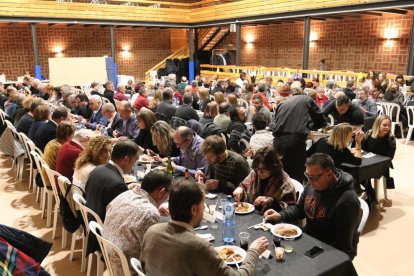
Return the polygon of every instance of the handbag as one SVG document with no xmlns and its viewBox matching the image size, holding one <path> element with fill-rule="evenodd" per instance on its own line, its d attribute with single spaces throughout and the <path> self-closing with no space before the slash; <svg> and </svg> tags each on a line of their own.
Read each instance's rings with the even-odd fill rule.
<svg viewBox="0 0 414 276">
<path fill-rule="evenodd" d="M 70 194 L 71 189 L 73 184 L 69 184 L 64 197 L 59 191 L 59 196 L 60 202 L 59 207 L 59 211 L 62 223 L 63 226 L 65 230 L 71 233 L 73 233 L 78 229 L 81 224 L 79 220 L 77 215 L 73 212 L 67 200 L 67 195 Z"/>
</svg>

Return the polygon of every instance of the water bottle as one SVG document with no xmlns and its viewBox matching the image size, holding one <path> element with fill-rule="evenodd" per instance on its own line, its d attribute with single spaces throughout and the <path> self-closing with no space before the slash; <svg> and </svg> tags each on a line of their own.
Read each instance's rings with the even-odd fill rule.
<svg viewBox="0 0 414 276">
<path fill-rule="evenodd" d="M 106 127 L 102 127 L 102 128 L 101 132 L 102 136 L 108 136 L 107 128 Z"/>
<path fill-rule="evenodd" d="M 235 218 L 235 208 L 233 198 L 232 196 L 228 195 L 227 198 L 227 202 L 224 208 L 222 233 L 223 237 L 223 240 L 224 244 L 232 244 L 234 243 L 235 231 L 236 227 Z"/>
</svg>

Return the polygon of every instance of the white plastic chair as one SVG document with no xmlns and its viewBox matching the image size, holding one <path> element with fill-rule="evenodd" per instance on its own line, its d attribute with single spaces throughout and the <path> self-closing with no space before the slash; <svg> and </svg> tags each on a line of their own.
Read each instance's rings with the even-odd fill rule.
<svg viewBox="0 0 414 276">
<path fill-rule="evenodd" d="M 109 252 L 116 253 L 120 259 L 124 276 L 130 276 L 131 274 L 129 268 L 128 262 L 124 254 L 119 248 L 109 241 L 105 239 L 101 236 L 102 230 L 102 226 L 97 223 L 98 222 L 92 221 L 89 224 L 90 231 L 96 235 L 99 244 L 105 260 L 106 264 L 111 276 L 115 275 L 113 267 L 109 256 Z"/>
<path fill-rule="evenodd" d="M 359 198 L 358 198 L 359 199 L 362 211 L 362 215 L 361 220 L 359 224 L 358 229 L 357 228 L 358 233 L 362 233 L 362 232 L 365 227 L 367 220 L 369 216 L 369 207 L 367 203 L 363 199 Z"/>
<path fill-rule="evenodd" d="M 26 152 L 26 154 L 29 160 L 29 166 L 30 164 L 29 171 L 29 192 L 32 187 L 33 187 L 34 183 L 34 174 L 33 176 L 34 168 L 34 161 L 30 153 L 31 150 L 28 144 L 29 141 L 33 143 L 34 146 L 34 144 L 24 133 L 20 132 L 19 134 L 24 145 Z"/>
<path fill-rule="evenodd" d="M 330 125 L 333 126 L 335 125 L 333 116 L 330 114 L 327 116 L 327 120 L 328 120 Z"/>
<path fill-rule="evenodd" d="M 52 216 L 53 194 L 53 190 L 46 186 L 47 181 L 48 177 L 43 171 L 42 161 L 45 163 L 37 152 L 33 151 L 29 152 L 33 157 L 35 161 L 36 165 L 41 176 L 42 181 L 44 185 L 45 186 L 41 188 L 42 194 L 41 204 L 42 208 L 42 217 L 44 217 L 44 213 L 46 209 L 47 217 L 46 226 L 51 227 Z M 47 203 L 47 209 L 46 206 L 46 201 Z"/>
<path fill-rule="evenodd" d="M 38 203 L 39 199 L 39 195 L 41 195 L 41 188 L 38 187 L 35 182 L 36 180 L 36 176 L 38 172 L 38 169 L 35 161 L 33 156 L 31 155 L 30 161 L 31 161 L 31 182 L 31 186 L 29 181 L 29 191 L 32 186 L 33 188 L 33 193 L 36 189 L 36 200 Z M 26 143 L 30 154 L 31 151 L 33 151 L 39 154 L 40 157 L 43 154 L 41 150 L 35 146 L 35 144 L 30 140 L 29 139 Z"/>
<path fill-rule="evenodd" d="M 89 223 L 89 215 L 94 218 L 99 225 L 103 225 L 103 223 L 99 216 L 92 210 L 90 208 L 86 207 L 86 201 L 80 194 L 76 193 L 73 194 L 73 199 L 79 208 L 81 212 L 84 223 L 86 228 L 86 232 L 87 236 L 84 240 L 87 246 L 88 237 L 90 232 Z M 96 251 L 94 252 L 97 257 L 97 276 L 101 276 L 103 274 L 103 270 L 104 266 L 102 260 L 101 262 L 101 258 L 102 254 L 100 252 Z M 87 276 L 90 276 L 92 264 L 92 252 L 88 257 L 88 261 Z M 85 272 L 85 268 L 84 266 L 85 265 L 81 266 L 81 272 Z"/>
<path fill-rule="evenodd" d="M 107 97 L 102 97 L 102 100 L 103 104 L 110 103 L 109 99 L 105 98 Z"/>
<path fill-rule="evenodd" d="M 292 178 L 290 179 L 293 186 L 294 186 L 297 198 L 296 197 L 296 202 L 298 202 L 300 198 L 302 193 L 303 193 L 304 189 L 303 185 L 298 181 Z"/>
<path fill-rule="evenodd" d="M 142 268 L 141 263 L 138 259 L 134 258 L 131 258 L 130 261 L 130 263 L 134 269 L 138 274 L 140 276 L 144 276 L 146 275 L 142 272 Z"/>
<path fill-rule="evenodd" d="M 408 131 L 405 143 L 406 144 L 410 141 L 414 128 L 414 106 L 408 106 L 406 107 L 408 118 Z"/>
<path fill-rule="evenodd" d="M 383 110 L 383 114 L 385 114 L 391 118 L 391 132 L 394 136 L 395 130 L 395 126 L 398 125 L 399 125 L 401 132 L 402 138 L 404 138 L 403 129 L 403 125 L 401 121 L 400 120 L 400 107 L 399 105 L 395 103 L 381 102 L 382 110 Z"/>
<path fill-rule="evenodd" d="M 387 188 L 386 179 L 385 177 L 381 177 L 382 179 L 383 188 L 384 198 L 385 199 L 387 200 L 388 199 L 387 196 Z M 374 188 L 378 199 L 379 193 L 379 185 L 380 179 L 374 179 Z"/>
</svg>

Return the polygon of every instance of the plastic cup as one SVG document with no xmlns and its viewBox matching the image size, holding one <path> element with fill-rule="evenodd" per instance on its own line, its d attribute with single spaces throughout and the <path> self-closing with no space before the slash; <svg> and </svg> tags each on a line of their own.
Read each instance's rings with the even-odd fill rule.
<svg viewBox="0 0 414 276">
<path fill-rule="evenodd" d="M 293 244 L 294 238 L 286 238 L 283 244 L 284 246 L 284 251 L 289 254 L 293 252 Z"/>
<path fill-rule="evenodd" d="M 276 247 L 275 250 L 275 257 L 277 261 L 283 261 L 284 257 L 284 255 L 285 249 L 282 247 Z"/>
<path fill-rule="evenodd" d="M 248 250 L 250 235 L 248 232 L 242 232 L 239 234 L 240 242 L 240 247 L 247 251 Z"/>
</svg>

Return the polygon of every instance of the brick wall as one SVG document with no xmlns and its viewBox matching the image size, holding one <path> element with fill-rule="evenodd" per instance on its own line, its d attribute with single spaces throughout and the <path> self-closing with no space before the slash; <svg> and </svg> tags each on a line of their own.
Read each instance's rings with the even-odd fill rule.
<svg viewBox="0 0 414 276">
<path fill-rule="evenodd" d="M 320 59 L 325 58 L 331 70 L 344 70 L 363 71 L 372 70 L 399 73 L 406 73 L 407 67 L 412 16 L 383 16 L 371 18 L 318 21 L 312 21 L 311 28 L 311 33 L 317 33 L 317 40 L 310 45 L 309 68 L 318 69 Z M 298 23 L 285 23 L 276 25 L 260 26 L 246 26 L 242 28 L 242 44 L 241 65 L 280 66 L 284 67 L 301 68 L 302 62 L 303 32 L 304 22 Z M 390 42 L 384 38 L 384 29 L 391 27 L 398 29 L 398 38 Z M 234 48 L 235 42 L 235 33 L 231 33 L 219 47 L 225 47 Z M 251 44 L 246 43 L 250 35 L 253 40 Z"/>
<path fill-rule="evenodd" d="M 42 68 L 42 75 L 48 77 L 49 72 L 48 65 L 48 58 L 57 56 L 54 52 L 54 48 L 61 47 L 64 51 L 58 56 L 67 57 L 94 57 L 98 56 L 111 55 L 110 36 L 109 28 L 74 26 L 69 27 L 57 25 L 52 27 L 44 25 L 37 28 L 39 52 L 39 61 Z M 116 30 L 116 57 L 118 68 L 118 74 L 125 75 L 131 75 L 139 79 L 143 79 L 145 71 L 157 63 L 170 54 L 170 33 L 168 29 L 120 28 Z M 29 25 L 2 25 L 0 28 L 0 50 L 1 54 L 0 63 L 0 71 L 6 74 L 7 79 L 14 80 L 28 70 L 34 76 L 34 62 L 31 32 Z M 129 54 L 122 53 L 125 48 L 129 48 Z"/>
</svg>

